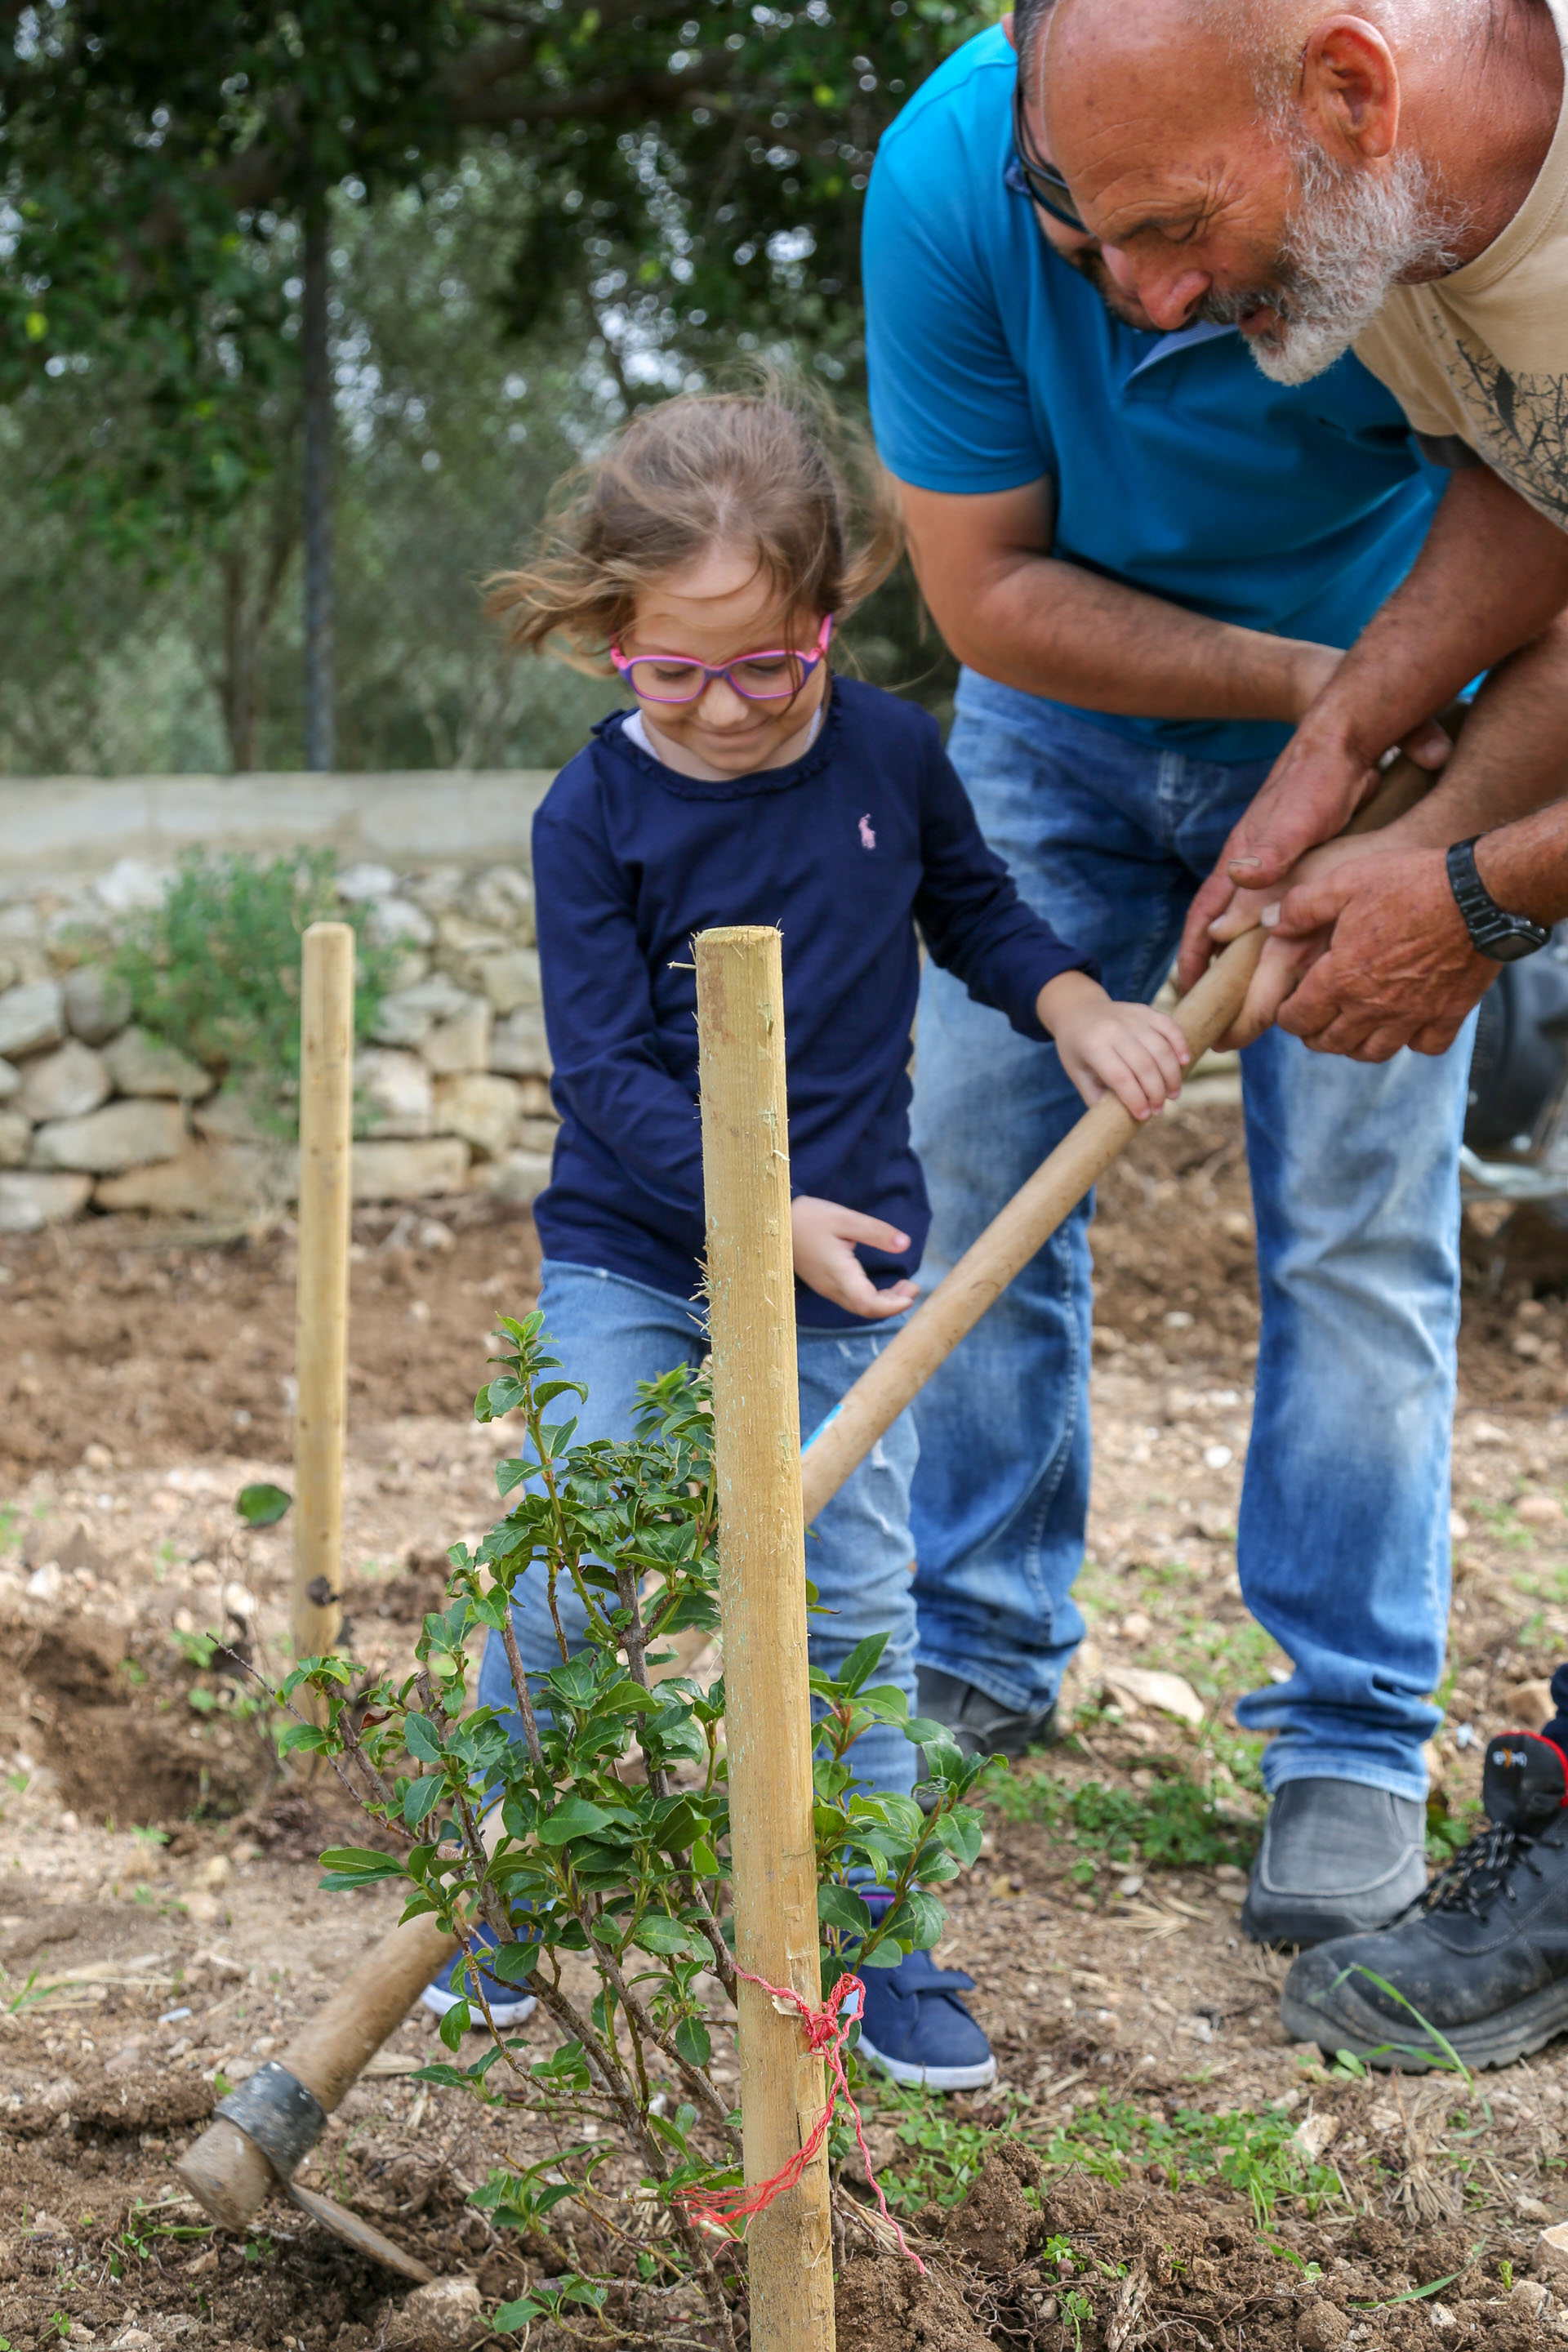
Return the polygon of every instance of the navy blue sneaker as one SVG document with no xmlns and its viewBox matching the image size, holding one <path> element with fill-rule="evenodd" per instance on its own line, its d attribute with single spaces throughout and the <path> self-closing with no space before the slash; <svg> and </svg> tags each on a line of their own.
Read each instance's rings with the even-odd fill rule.
<svg viewBox="0 0 1568 2352">
<path fill-rule="evenodd" d="M 521 2024 L 538 2006 L 534 1996 L 519 1986 L 506 1985 L 481 1968 L 480 1979 L 493 2021 L 499 2028 Z M 466 1976 L 462 1986 L 454 1986 L 453 1978 L 465 1958 L 461 1948 L 420 1994 L 421 2006 L 442 2017 L 469 1995 L 466 1990 L 472 1979 Z M 475 1928 L 471 1939 L 476 1949 L 494 1950 L 498 1941 L 490 1928 L 481 1924 Z M 474 2000 L 470 2019 L 475 2028 L 484 2029 L 484 2013 Z"/>
<path fill-rule="evenodd" d="M 937 1968 L 926 1949 L 906 1955 L 896 1968 L 867 1967 L 862 1975 L 866 1993 L 858 2048 L 862 2057 L 897 2083 L 920 2085 L 937 2092 L 973 2091 L 989 2087 L 997 2080 L 998 2066 L 986 2037 L 957 1996 L 973 1988 L 974 1979 L 961 1971 Z"/>
</svg>

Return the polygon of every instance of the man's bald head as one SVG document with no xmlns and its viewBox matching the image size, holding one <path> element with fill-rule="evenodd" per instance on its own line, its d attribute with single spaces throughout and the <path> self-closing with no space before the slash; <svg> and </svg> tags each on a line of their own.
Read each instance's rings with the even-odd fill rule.
<svg viewBox="0 0 1568 2352">
<path fill-rule="evenodd" d="M 1205 77 L 1207 103 L 1227 111 L 1234 106 L 1274 105 L 1298 86 L 1305 49 L 1315 27 L 1331 20 L 1365 23 L 1394 47 L 1413 38 L 1445 37 L 1454 27 L 1455 12 L 1432 0 L 1367 0 L 1348 8 L 1330 0 L 1142 0 L 1135 9 L 1120 8 L 1105 0 L 1023 0 L 1043 37 L 1047 19 L 1052 28 L 1053 52 L 1066 74 L 1080 62 L 1091 74 L 1110 70 L 1130 77 L 1147 75 L 1157 103 L 1162 103 L 1183 72 L 1194 69 Z M 1479 0 L 1483 16 L 1489 13 L 1490 0 Z"/>
<path fill-rule="evenodd" d="M 1437 8 L 1450 27 L 1485 0 L 1372 0 L 1355 14 L 1332 8 L 1325 0 L 1053 0 L 1037 68 L 1051 150 L 1088 221 L 1152 316 L 1168 328 L 1203 318 L 1241 324 L 1260 366 L 1276 377 L 1297 382 L 1332 362 L 1371 320 L 1394 283 L 1452 268 L 1453 210 L 1439 204 L 1421 156 L 1399 137 L 1403 65 Z"/>
</svg>

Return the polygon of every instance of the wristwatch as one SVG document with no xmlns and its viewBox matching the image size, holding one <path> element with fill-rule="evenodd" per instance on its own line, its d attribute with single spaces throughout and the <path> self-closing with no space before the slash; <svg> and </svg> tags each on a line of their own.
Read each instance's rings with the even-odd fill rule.
<svg viewBox="0 0 1568 2352">
<path fill-rule="evenodd" d="M 1508 913 L 1499 907 L 1479 877 L 1473 850 L 1477 835 L 1452 845 L 1447 852 L 1447 870 L 1453 895 L 1475 950 L 1497 962 L 1512 962 L 1537 952 L 1550 943 L 1551 929 L 1526 917 Z"/>
</svg>

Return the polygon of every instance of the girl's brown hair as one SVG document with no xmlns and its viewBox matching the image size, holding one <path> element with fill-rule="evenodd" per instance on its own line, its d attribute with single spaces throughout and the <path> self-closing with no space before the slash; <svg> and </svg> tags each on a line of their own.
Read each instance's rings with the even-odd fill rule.
<svg viewBox="0 0 1568 2352">
<path fill-rule="evenodd" d="M 563 482 L 530 560 L 488 582 L 487 612 L 502 618 L 512 646 L 542 651 L 552 645 L 575 666 L 598 668 L 607 646 L 631 624 L 640 593 L 720 541 L 754 549 L 758 564 L 796 613 L 843 616 L 879 584 L 897 561 L 900 540 L 895 493 L 865 436 L 805 384 L 771 377 L 755 392 L 678 396 L 634 416 L 605 451 Z"/>
</svg>

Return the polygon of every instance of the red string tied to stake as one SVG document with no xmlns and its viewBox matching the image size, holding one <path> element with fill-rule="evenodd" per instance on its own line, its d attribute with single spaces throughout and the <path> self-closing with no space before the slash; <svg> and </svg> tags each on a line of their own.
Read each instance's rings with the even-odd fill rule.
<svg viewBox="0 0 1568 2352">
<path fill-rule="evenodd" d="M 798 2183 L 823 2144 L 841 2095 L 849 2113 L 867 2178 L 881 2215 L 892 2231 L 901 2252 L 923 2276 L 925 2270 L 890 2211 L 875 2173 L 859 2112 L 845 2075 L 844 2056 L 848 2032 L 861 2013 L 866 1990 L 860 1977 L 846 1972 L 819 2007 L 814 2007 L 791 1988 L 776 1986 L 750 1971 L 739 1969 L 736 1973 L 765 1992 L 782 2013 L 795 2012 L 805 2031 L 807 2054 L 822 2056 L 829 2071 L 826 2101 L 808 2138 L 772 2178 L 758 2184 L 715 2190 L 693 2187 L 678 2193 L 692 2220 L 730 2230 L 764 2210 Z M 853 1996 L 854 2007 L 845 2008 Z"/>
</svg>

